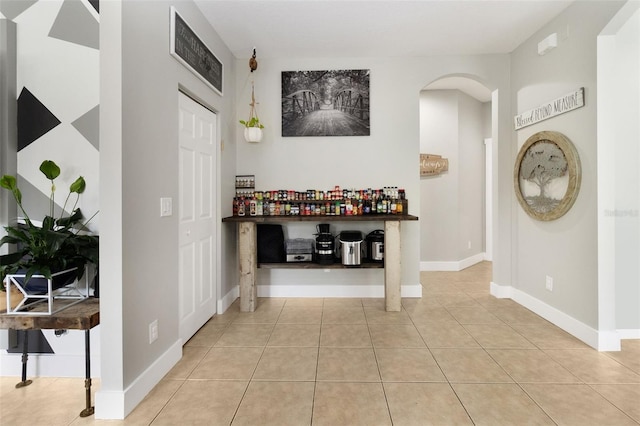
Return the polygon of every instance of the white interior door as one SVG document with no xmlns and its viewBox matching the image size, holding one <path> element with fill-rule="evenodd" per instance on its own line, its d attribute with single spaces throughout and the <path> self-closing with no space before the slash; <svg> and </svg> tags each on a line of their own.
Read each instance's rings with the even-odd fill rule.
<svg viewBox="0 0 640 426">
<path fill-rule="evenodd" d="M 216 214 L 214 206 L 216 186 L 216 169 L 217 137 L 216 114 L 196 102 L 181 92 L 179 98 L 179 189 L 179 297 L 180 337 L 184 343 L 205 323 L 215 314 L 216 304 L 215 260 L 216 234 Z"/>
</svg>

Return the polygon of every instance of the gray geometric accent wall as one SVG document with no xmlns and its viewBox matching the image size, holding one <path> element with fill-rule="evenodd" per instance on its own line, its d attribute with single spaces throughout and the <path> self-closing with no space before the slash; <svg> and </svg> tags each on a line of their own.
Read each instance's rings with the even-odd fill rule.
<svg viewBox="0 0 640 426">
<path fill-rule="evenodd" d="M 0 0 L 0 17 L 13 21 L 16 25 L 16 89 L 18 117 L 18 140 L 17 169 L 18 181 L 23 197 L 23 204 L 31 219 L 40 221 L 49 211 L 50 183 L 38 169 L 42 160 L 53 160 L 61 167 L 62 173 L 56 181 L 56 216 L 58 216 L 70 185 L 79 175 L 85 177 L 87 187 L 81 198 L 79 206 L 87 218 L 99 209 L 99 2 L 95 0 Z M 83 353 L 73 342 L 71 331 L 68 336 L 55 337 L 50 333 L 45 336 L 40 332 L 40 349 L 30 340 L 30 352 L 66 354 Z M 91 231 L 99 232 L 99 215 L 88 224 Z M 51 375 L 50 371 L 38 374 Z M 8 356 L 0 352 L 0 358 Z"/>
<path fill-rule="evenodd" d="M 0 12 L 5 18 L 9 20 L 13 20 L 23 12 L 37 2 L 37 0 L 21 0 L 17 1 L 4 1 L 0 2 Z"/>
<path fill-rule="evenodd" d="M 83 176 L 87 182 L 87 188 L 81 198 L 79 206 L 85 216 L 90 216 L 99 210 L 99 2 L 86 0 L 64 0 L 14 1 L 0 0 L 0 14 L 16 23 L 17 31 L 18 152 L 17 168 L 24 199 L 30 203 L 33 210 L 27 210 L 31 218 L 41 218 L 49 209 L 41 210 L 43 203 L 34 201 L 48 199 L 50 184 L 38 170 L 42 160 L 53 160 L 61 167 L 62 173 L 55 183 L 60 192 L 56 197 L 56 202 L 63 202 L 70 184 L 79 176 Z M 97 232 L 99 228 L 99 215 L 90 223 L 90 229 Z"/>
<path fill-rule="evenodd" d="M 62 6 L 50 31 L 49 36 L 88 47 L 98 49 L 99 47 L 99 33 L 98 22 L 93 17 L 85 5 L 79 1 L 65 1 Z"/>
<path fill-rule="evenodd" d="M 72 124 L 98 151 L 99 149 L 99 104 L 82 116 L 75 120 Z"/>
</svg>

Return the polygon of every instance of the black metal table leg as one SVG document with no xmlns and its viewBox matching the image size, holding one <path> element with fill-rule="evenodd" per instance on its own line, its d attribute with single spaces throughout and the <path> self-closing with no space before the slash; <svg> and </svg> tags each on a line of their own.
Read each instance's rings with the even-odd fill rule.
<svg viewBox="0 0 640 426">
<path fill-rule="evenodd" d="M 31 384 L 32 380 L 26 380 L 27 372 L 28 350 L 28 335 L 27 330 L 22 330 L 23 334 L 23 342 L 22 365 L 22 371 L 21 382 L 15 385 L 15 388 L 19 388 L 27 386 Z"/>
<path fill-rule="evenodd" d="M 90 416 L 94 414 L 94 408 L 91 404 L 91 379 L 90 356 L 90 331 L 88 328 L 85 332 L 85 384 L 86 404 L 86 408 L 81 411 L 80 417 L 86 417 Z"/>
</svg>

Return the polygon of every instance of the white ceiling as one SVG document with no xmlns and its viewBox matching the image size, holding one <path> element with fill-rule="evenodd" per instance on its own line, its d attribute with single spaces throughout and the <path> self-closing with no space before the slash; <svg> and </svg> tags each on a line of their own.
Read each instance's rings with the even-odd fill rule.
<svg viewBox="0 0 640 426">
<path fill-rule="evenodd" d="M 571 4 L 573 0 L 194 0 L 236 58 L 249 58 L 255 46 L 258 58 L 353 57 L 406 57 L 444 55 L 465 55 L 509 53 Z"/>
</svg>

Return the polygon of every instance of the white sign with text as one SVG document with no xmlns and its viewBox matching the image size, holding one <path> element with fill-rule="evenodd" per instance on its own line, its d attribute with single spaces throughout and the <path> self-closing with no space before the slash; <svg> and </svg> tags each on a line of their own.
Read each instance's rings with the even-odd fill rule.
<svg viewBox="0 0 640 426">
<path fill-rule="evenodd" d="M 584 87 L 574 91 L 533 109 L 524 112 L 515 116 L 514 119 L 515 131 L 525 127 L 584 106 L 585 105 L 584 96 Z"/>
</svg>

